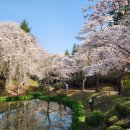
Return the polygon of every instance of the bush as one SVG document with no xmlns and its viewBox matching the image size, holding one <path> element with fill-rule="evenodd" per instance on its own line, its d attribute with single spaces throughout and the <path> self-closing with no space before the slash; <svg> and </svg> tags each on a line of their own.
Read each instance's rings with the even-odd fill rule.
<svg viewBox="0 0 130 130">
<path fill-rule="evenodd" d="M 130 116 L 130 101 L 126 101 L 126 102 L 118 104 L 115 105 L 115 110 L 118 112 L 119 116 L 124 117 L 128 116 L 129 114 Z"/>
<path fill-rule="evenodd" d="M 122 90 L 123 91 L 123 95 L 126 96 L 130 96 L 130 86 L 124 86 Z"/>
<path fill-rule="evenodd" d="M 54 85 L 55 90 L 57 90 L 61 89 L 64 85 L 62 82 L 56 82 Z"/>
<path fill-rule="evenodd" d="M 127 119 L 122 119 L 114 124 L 116 124 L 116 125 L 126 129 L 126 128 L 130 128 L 130 119 L 126 118 Z"/>
<path fill-rule="evenodd" d="M 20 101 L 33 99 L 34 98 L 30 95 L 26 96 L 18 96 L 8 97 L 4 99 L 7 101 Z"/>
<path fill-rule="evenodd" d="M 96 111 L 92 113 L 87 116 L 86 115 L 85 121 L 87 125 L 93 126 L 97 126 L 101 125 L 104 121 L 104 114 L 103 113 L 99 111 Z"/>
<path fill-rule="evenodd" d="M 111 126 L 112 125 L 118 121 L 118 117 L 115 115 L 105 120 L 105 122 L 107 126 Z"/>
<path fill-rule="evenodd" d="M 44 95 L 44 93 L 40 92 L 34 92 L 30 94 L 33 96 L 34 99 L 40 98 L 39 97 Z"/>
<path fill-rule="evenodd" d="M 13 97 L 8 97 L 7 96 L 6 101 L 16 101 L 20 100 L 20 96 L 15 96 Z"/>
<path fill-rule="evenodd" d="M 0 102 L 5 101 L 6 101 L 6 97 L 0 97 Z"/>
<path fill-rule="evenodd" d="M 40 92 L 44 92 L 45 90 L 44 86 L 39 86 L 39 90 Z"/>
<path fill-rule="evenodd" d="M 122 130 L 124 129 L 119 126 L 111 126 L 106 130 Z"/>
<path fill-rule="evenodd" d="M 53 91 L 54 89 L 54 87 L 50 86 L 44 86 L 44 88 L 43 88 L 45 93 L 48 93 Z"/>
<path fill-rule="evenodd" d="M 130 78 L 123 80 L 123 83 L 124 87 L 122 89 L 124 95 L 126 96 L 130 96 Z"/>
</svg>

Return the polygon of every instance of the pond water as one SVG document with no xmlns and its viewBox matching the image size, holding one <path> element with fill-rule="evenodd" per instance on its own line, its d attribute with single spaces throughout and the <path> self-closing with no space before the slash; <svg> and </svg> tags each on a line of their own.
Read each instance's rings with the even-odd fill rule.
<svg viewBox="0 0 130 130">
<path fill-rule="evenodd" d="M 28 101 L 9 102 L 1 102 L 0 105 L 0 130 L 68 130 L 69 126 L 70 127 L 72 120 L 72 113 L 71 109 L 63 105 L 59 104 L 55 102 L 51 102 L 41 101 L 37 99 L 36 100 Z"/>
</svg>

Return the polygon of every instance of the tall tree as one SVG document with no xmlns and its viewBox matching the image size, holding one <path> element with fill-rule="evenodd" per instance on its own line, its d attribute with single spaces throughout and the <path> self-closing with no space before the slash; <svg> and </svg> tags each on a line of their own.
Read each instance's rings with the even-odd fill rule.
<svg viewBox="0 0 130 130">
<path fill-rule="evenodd" d="M 66 54 L 64 55 L 69 57 L 70 55 L 69 51 L 67 50 L 69 49 L 66 49 L 65 53 Z"/>
<path fill-rule="evenodd" d="M 35 76 L 39 78 L 39 79 L 43 77 L 43 74 L 41 74 L 41 69 L 40 71 L 42 61 L 44 56 L 46 57 L 46 52 L 41 48 L 37 45 L 36 38 L 33 36 L 22 31 L 20 27 L 17 23 L 9 22 L 0 22 L 0 45 L 0 58 L 0 76 L 5 78 L 6 80 L 6 85 L 8 86 L 10 83 L 10 81 L 15 80 L 20 84 L 27 81 L 27 77 L 30 76 Z"/>
<path fill-rule="evenodd" d="M 29 26 L 27 21 L 25 20 L 23 20 L 20 25 L 21 29 L 23 29 L 26 33 L 30 33 L 31 29 Z"/>
<path fill-rule="evenodd" d="M 75 54 L 78 50 L 78 46 L 80 46 L 75 44 L 73 46 L 72 53 L 70 54 L 74 55 L 75 55 Z"/>
<path fill-rule="evenodd" d="M 114 0 L 112 6 L 114 7 L 107 13 L 111 15 L 112 15 L 113 19 L 113 24 L 116 25 L 122 24 L 127 25 L 129 25 L 130 23 L 128 19 L 129 19 L 129 15 L 130 5 L 130 1 L 128 0 L 126 0 L 124 4 L 122 4 L 122 1 L 117 1 L 115 2 Z M 118 11 L 116 8 L 118 5 Z"/>
<path fill-rule="evenodd" d="M 80 35 L 81 40 L 83 40 L 83 44 L 79 47 L 78 53 L 76 53 L 75 58 L 77 58 L 77 66 L 80 70 L 84 71 L 85 76 L 95 76 L 97 87 L 97 91 L 99 87 L 99 82 L 98 78 L 100 77 L 109 76 L 112 72 L 114 76 L 113 78 L 117 77 L 113 73 L 117 73 L 119 77 L 118 76 L 119 95 L 120 93 L 121 87 L 120 82 L 121 84 L 121 78 L 123 77 L 124 69 L 128 63 L 128 58 L 130 57 L 129 32 L 129 27 L 124 24 L 129 22 L 129 18 L 128 17 L 124 18 L 124 17 L 119 18 L 119 15 L 117 15 L 117 20 L 120 24 L 119 25 L 115 25 L 113 17 L 113 15 L 109 14 L 109 12 L 114 10 L 115 11 L 114 15 L 116 16 L 116 11 L 118 13 L 122 11 L 122 8 L 127 7 L 130 3 L 126 0 L 98 0 L 95 2 L 89 2 L 90 4 L 88 7 L 88 9 L 82 8 L 83 13 L 86 13 L 85 18 L 87 19 L 86 23 L 82 26 L 81 30 Z M 112 22 L 112 26 L 108 26 L 108 22 L 109 23 Z M 120 19 L 122 23 L 124 21 L 123 26 L 120 22 Z M 117 5 L 116 7 L 113 5 Z M 89 10 L 89 12 L 85 12 Z M 94 0 L 89 0 L 92 1 Z M 127 11 L 129 10 L 128 8 Z"/>
<path fill-rule="evenodd" d="M 128 25 L 130 20 L 129 16 L 129 7 L 130 1 L 128 0 L 86 0 L 88 1 L 88 5 L 87 8 L 82 8 L 82 12 L 85 14 L 84 17 L 86 19 L 86 23 L 82 26 L 81 31 L 83 33 L 89 33 L 89 34 L 95 31 L 105 29 L 108 24 L 113 25 L 113 24 L 115 25 L 119 24 L 119 25 L 123 24 L 124 25 Z M 81 38 L 83 39 L 82 36 Z"/>
</svg>

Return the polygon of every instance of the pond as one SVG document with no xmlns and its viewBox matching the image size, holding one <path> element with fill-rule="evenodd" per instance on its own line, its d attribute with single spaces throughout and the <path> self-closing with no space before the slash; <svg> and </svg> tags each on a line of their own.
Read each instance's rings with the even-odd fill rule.
<svg viewBox="0 0 130 130">
<path fill-rule="evenodd" d="M 68 130 L 72 122 L 72 110 L 69 108 L 63 105 L 53 102 L 41 101 L 37 99 L 36 100 L 26 101 L 8 102 L 1 102 L 0 105 L 0 130 Z"/>
</svg>

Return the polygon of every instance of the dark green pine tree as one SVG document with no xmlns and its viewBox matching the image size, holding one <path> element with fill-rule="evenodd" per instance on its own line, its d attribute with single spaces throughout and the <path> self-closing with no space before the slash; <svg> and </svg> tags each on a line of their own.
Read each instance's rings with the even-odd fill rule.
<svg viewBox="0 0 130 130">
<path fill-rule="evenodd" d="M 29 26 L 27 21 L 25 20 L 23 20 L 20 25 L 21 29 L 23 29 L 26 33 L 30 33 L 31 29 Z"/>
<path fill-rule="evenodd" d="M 70 54 L 74 55 L 75 55 L 75 54 L 78 50 L 79 45 L 74 44 L 73 46 L 72 53 Z"/>
<path fill-rule="evenodd" d="M 69 52 L 66 48 L 65 55 L 66 56 L 68 56 L 69 58 L 70 54 Z"/>
<path fill-rule="evenodd" d="M 110 27 L 113 23 L 115 25 L 119 25 L 120 24 L 122 20 L 125 20 L 123 19 L 129 15 L 128 11 L 129 13 L 130 7 L 130 2 L 128 2 L 128 5 L 122 6 L 120 7 L 120 11 L 116 12 L 118 11 L 114 10 L 109 11 L 108 15 L 109 14 L 113 16 L 113 21 L 115 22 L 110 22 L 109 25 Z M 128 22 L 126 22 L 126 25 L 129 25 L 130 23 Z M 115 6 L 115 3 L 113 3 L 113 6 Z"/>
<path fill-rule="evenodd" d="M 113 21 L 115 21 L 111 23 L 110 21 L 109 25 L 115 24 L 113 25 L 118 25 L 119 24 L 122 19 L 123 21 L 123 17 L 124 15 L 120 12 L 117 13 L 114 9 L 113 11 L 110 11 L 109 14 L 112 15 L 113 15 Z"/>
</svg>

